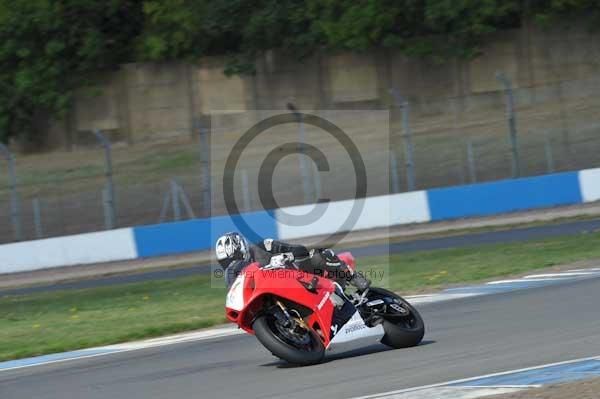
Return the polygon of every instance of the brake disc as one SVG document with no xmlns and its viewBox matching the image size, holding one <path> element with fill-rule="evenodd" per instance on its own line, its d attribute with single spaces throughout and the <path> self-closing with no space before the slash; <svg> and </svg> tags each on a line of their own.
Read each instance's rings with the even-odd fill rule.
<svg viewBox="0 0 600 399">
<path fill-rule="evenodd" d="M 390 306 L 390 307 L 399 313 L 404 315 L 408 314 L 408 311 L 403 307 L 397 303 L 392 303 L 388 305 Z"/>
</svg>

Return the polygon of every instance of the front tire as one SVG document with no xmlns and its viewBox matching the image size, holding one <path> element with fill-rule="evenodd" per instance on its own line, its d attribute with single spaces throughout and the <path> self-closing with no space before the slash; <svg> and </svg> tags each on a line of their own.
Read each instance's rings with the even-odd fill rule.
<svg viewBox="0 0 600 399">
<path fill-rule="evenodd" d="M 395 299 L 397 305 L 404 309 L 409 314 L 400 317 L 401 313 L 395 314 L 391 314 L 390 317 L 384 319 L 383 326 L 385 334 L 381 341 L 384 344 L 397 349 L 417 346 L 422 340 L 424 336 L 425 330 L 423 319 L 417 310 L 408 302 L 400 296 L 390 291 L 379 288 L 374 288 L 377 294 L 393 298 Z"/>
<path fill-rule="evenodd" d="M 282 335 L 275 324 L 276 320 L 272 315 L 267 314 L 257 317 L 253 324 L 253 329 L 258 340 L 274 355 L 290 363 L 305 366 L 320 363 L 325 355 L 325 349 L 321 340 L 315 332 L 311 330 L 307 332 L 307 336 L 308 342 L 302 345 L 296 344 Z"/>
</svg>

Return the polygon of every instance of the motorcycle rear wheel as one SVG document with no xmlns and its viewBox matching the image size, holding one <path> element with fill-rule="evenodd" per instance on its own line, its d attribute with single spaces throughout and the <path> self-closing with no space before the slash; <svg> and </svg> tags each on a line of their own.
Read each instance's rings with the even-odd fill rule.
<svg viewBox="0 0 600 399">
<path fill-rule="evenodd" d="M 290 332 L 287 334 L 276 325 L 277 319 L 271 314 L 264 314 L 256 319 L 253 324 L 253 329 L 258 340 L 264 346 L 275 356 L 290 363 L 302 366 L 316 364 L 322 361 L 325 354 L 325 348 L 319 336 L 312 330 L 306 331 L 304 335 L 300 335 Z"/>
</svg>

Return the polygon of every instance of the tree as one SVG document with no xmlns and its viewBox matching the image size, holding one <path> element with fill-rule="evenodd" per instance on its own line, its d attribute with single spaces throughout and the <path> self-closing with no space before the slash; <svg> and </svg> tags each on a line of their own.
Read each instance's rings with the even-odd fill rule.
<svg viewBox="0 0 600 399">
<path fill-rule="evenodd" d="M 249 0 L 0 0 L 0 140 L 4 141 L 10 136 L 32 137 L 36 132 L 30 127 L 37 114 L 50 115 L 59 118 L 69 109 L 74 89 L 87 84 L 96 72 L 116 68 L 123 62 L 183 59 L 195 61 L 205 56 L 219 55 L 228 57 L 227 73 L 252 73 L 256 57 L 267 50 L 276 49 L 300 59 L 323 49 L 353 51 L 362 51 L 379 47 L 399 49 L 408 55 L 431 58 L 440 62 L 452 57 L 474 57 L 480 54 L 482 46 L 495 31 L 517 27 L 527 18 L 549 27 L 558 20 L 577 21 L 588 20 L 591 26 L 597 26 L 600 19 L 600 2 L 595 0 Z"/>
<path fill-rule="evenodd" d="M 214 0 L 206 1 L 184 0 L 151 0 L 144 3 L 146 23 L 142 45 L 142 58 L 149 60 L 180 59 L 182 58 L 196 60 L 203 56 L 224 55 L 229 57 L 227 73 L 253 72 L 255 57 L 261 52 L 275 48 L 287 51 L 300 57 L 314 51 L 320 44 L 317 37 L 311 32 L 311 21 L 307 11 L 306 2 L 302 0 Z"/>
<path fill-rule="evenodd" d="M 319 25 L 326 36 L 328 45 L 334 48 L 359 51 L 374 47 L 388 47 L 399 48 L 409 54 L 419 56 L 429 56 L 439 60 L 455 56 L 472 57 L 478 54 L 480 46 L 486 35 L 500 29 L 513 28 L 519 25 L 519 7 L 521 2 L 516 0 L 407 0 L 402 2 L 391 0 L 311 0 L 311 11 L 315 18 L 315 23 Z"/>
<path fill-rule="evenodd" d="M 0 109 L 0 138 L 4 141 L 10 136 L 32 137 L 31 125 L 34 117 L 39 111 L 60 117 L 69 109 L 73 90 L 84 84 L 94 72 L 115 67 L 120 63 L 131 60 L 132 44 L 142 27 L 141 1 L 135 0 L 0 0 Z"/>
</svg>

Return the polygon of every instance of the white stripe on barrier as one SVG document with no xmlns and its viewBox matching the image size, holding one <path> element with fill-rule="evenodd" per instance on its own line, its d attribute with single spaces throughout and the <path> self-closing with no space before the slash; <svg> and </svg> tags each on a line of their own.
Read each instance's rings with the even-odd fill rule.
<svg viewBox="0 0 600 399">
<path fill-rule="evenodd" d="M 578 174 L 581 195 L 583 202 L 591 202 L 595 201 L 600 200 L 600 167 L 595 169 L 581 170 Z"/>
<path fill-rule="evenodd" d="M 402 224 L 419 223 L 431 221 L 426 191 L 417 191 L 386 196 L 380 196 L 357 200 L 349 200 L 313 205 L 305 205 L 282 208 L 275 211 L 279 238 L 283 240 L 295 238 L 323 235 L 352 230 L 360 230 L 390 226 Z M 313 222 L 303 224 L 300 215 L 308 215 L 316 206 L 323 214 Z M 357 209 L 361 210 L 355 223 L 344 224 L 350 216 L 355 205 Z"/>
<path fill-rule="evenodd" d="M 53 267 L 134 259 L 138 258 L 132 228 L 127 228 L 114 230 L 53 238 L 1 245 L 0 250 L 0 274 L 30 271 Z"/>
<path fill-rule="evenodd" d="M 294 206 L 275 210 L 278 238 L 283 240 L 323 235 L 352 230 L 360 230 L 426 222 L 431 220 L 427 191 L 416 191 L 385 196 L 370 197 L 365 199 L 342 201 L 313 205 Z M 135 259 L 138 255 L 132 228 L 114 230 L 10 244 L 0 245 L 0 274 L 35 270 L 53 267 Z M 600 201 L 600 168 L 584 170 L 578 172 L 579 188 L 583 202 Z M 362 210 L 354 223 L 345 224 L 355 204 Z M 308 219 L 300 217 L 311 212 L 315 206 L 323 213 L 313 221 L 307 223 Z M 290 222 L 289 214 L 299 216 L 296 223 Z"/>
</svg>

